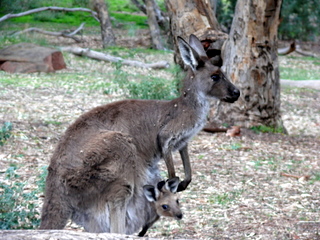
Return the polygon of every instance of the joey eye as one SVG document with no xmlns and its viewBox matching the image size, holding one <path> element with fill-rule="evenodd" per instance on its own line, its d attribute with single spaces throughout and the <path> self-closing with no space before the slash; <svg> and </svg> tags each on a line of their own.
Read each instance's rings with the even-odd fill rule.
<svg viewBox="0 0 320 240">
<path fill-rule="evenodd" d="M 216 82 L 220 80 L 220 76 L 216 74 L 212 74 L 214 75 L 211 75 L 211 79 Z"/>
<path fill-rule="evenodd" d="M 162 205 L 162 207 L 164 210 L 168 210 L 169 208 L 169 206 L 167 205 Z"/>
</svg>

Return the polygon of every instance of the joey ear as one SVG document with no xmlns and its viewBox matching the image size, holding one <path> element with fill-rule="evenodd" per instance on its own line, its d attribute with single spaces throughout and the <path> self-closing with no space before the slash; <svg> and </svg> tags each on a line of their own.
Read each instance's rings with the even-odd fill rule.
<svg viewBox="0 0 320 240">
<path fill-rule="evenodd" d="M 151 185 L 147 185 L 143 186 L 143 188 L 144 194 L 148 201 L 151 202 L 157 201 L 159 197 L 159 193 L 160 194 L 158 189 Z"/>
<path fill-rule="evenodd" d="M 207 57 L 207 55 L 205 51 L 202 43 L 201 42 L 195 35 L 191 34 L 189 38 L 189 42 L 190 46 L 195 50 L 193 51 L 196 51 L 199 56 L 203 57 Z"/>
<path fill-rule="evenodd" d="M 179 177 L 173 177 L 175 178 L 168 179 L 165 184 L 165 188 L 169 191 L 173 193 L 176 193 L 180 182 Z"/>
<path fill-rule="evenodd" d="M 190 66 L 194 72 L 199 64 L 199 62 L 200 58 L 196 51 L 192 49 L 192 47 L 182 38 L 178 36 L 177 38 L 178 40 L 178 45 L 181 57 L 183 61 L 186 65 Z"/>
<path fill-rule="evenodd" d="M 158 182 L 157 187 L 160 192 L 161 190 L 165 184 L 165 183 L 164 179 L 163 181 Z"/>
</svg>

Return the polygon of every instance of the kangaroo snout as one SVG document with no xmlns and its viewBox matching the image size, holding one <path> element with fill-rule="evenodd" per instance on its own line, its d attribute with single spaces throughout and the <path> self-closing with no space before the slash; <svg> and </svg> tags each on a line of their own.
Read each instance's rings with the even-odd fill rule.
<svg viewBox="0 0 320 240">
<path fill-rule="evenodd" d="M 238 99 L 240 95 L 240 90 L 234 86 L 233 86 L 228 89 L 228 95 L 223 99 L 221 99 L 225 102 L 232 103 L 238 100 Z"/>
</svg>

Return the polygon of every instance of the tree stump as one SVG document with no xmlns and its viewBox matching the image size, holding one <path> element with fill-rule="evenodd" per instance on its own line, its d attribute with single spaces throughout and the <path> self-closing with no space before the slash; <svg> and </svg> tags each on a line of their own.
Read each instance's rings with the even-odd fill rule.
<svg viewBox="0 0 320 240">
<path fill-rule="evenodd" d="M 18 44 L 12 45 L 0 50 L 0 70 L 12 73 L 20 73 L 43 72 L 51 72 L 62 69 L 66 68 L 66 66 L 62 53 L 58 50 L 52 48 L 39 46 L 35 44 L 29 43 L 20 43 Z"/>
</svg>

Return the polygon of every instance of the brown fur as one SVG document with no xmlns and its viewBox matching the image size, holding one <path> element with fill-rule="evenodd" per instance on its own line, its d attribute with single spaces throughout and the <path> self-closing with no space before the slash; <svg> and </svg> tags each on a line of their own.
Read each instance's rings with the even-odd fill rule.
<svg viewBox="0 0 320 240">
<path fill-rule="evenodd" d="M 208 98 L 215 97 L 228 102 L 233 102 L 238 99 L 240 92 L 225 77 L 219 68 L 211 64 L 207 57 L 199 40 L 193 34 L 190 38 L 190 45 L 179 37 L 179 43 L 180 51 L 183 59 L 190 69 L 185 79 L 182 94 L 179 98 L 170 101 L 148 100 L 124 100 L 97 107 L 79 117 L 67 130 L 64 136 L 60 141 L 51 159 L 46 186 L 46 196 L 43 208 L 40 229 L 62 229 L 70 217 L 78 223 L 87 225 L 87 230 L 96 232 L 107 231 L 123 233 L 137 231 L 135 226 L 128 230 L 128 218 L 130 211 L 149 213 L 153 211 L 143 198 L 142 186 L 146 184 L 154 184 L 160 180 L 157 164 L 161 157 L 165 160 L 170 178 L 175 177 L 175 172 L 172 157 L 172 151 L 179 151 L 183 162 L 186 178 L 180 183 L 178 191 L 184 190 L 191 181 L 191 170 L 187 147 L 188 140 L 200 131 L 206 122 L 206 115 L 209 110 Z M 142 226 L 145 217 L 141 214 L 140 219 L 134 219 Z"/>
</svg>

